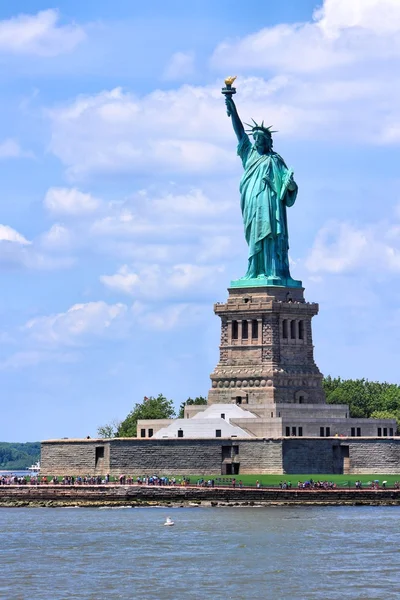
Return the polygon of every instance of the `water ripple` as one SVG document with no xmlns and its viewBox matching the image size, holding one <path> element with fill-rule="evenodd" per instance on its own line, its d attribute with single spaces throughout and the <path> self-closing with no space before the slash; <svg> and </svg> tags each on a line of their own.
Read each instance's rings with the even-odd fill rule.
<svg viewBox="0 0 400 600">
<path fill-rule="evenodd" d="M 164 528 L 163 523 L 170 509 L 103 510 L 82 508 L 78 511 L 59 509 L 0 509 L 3 543 L 0 549 L 2 576 L 0 582 L 0 597 L 8 600 L 83 600 L 127 600 L 136 597 L 152 600 L 200 599 L 206 597 L 212 600 L 283 600 L 378 599 L 393 600 L 399 597 L 399 549 L 397 532 L 400 524 L 400 513 L 398 507 L 307 507 L 233 508 L 204 509 L 191 507 L 174 509 L 175 528 Z"/>
</svg>

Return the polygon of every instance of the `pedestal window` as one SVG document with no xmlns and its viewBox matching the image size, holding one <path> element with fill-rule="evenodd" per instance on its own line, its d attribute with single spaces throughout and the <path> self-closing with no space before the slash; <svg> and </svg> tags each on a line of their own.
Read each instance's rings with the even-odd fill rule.
<svg viewBox="0 0 400 600">
<path fill-rule="evenodd" d="M 235 320 L 233 320 L 232 323 L 232 338 L 233 340 L 237 340 L 238 338 L 238 322 Z"/>
<path fill-rule="evenodd" d="M 289 320 L 285 319 L 282 322 L 282 335 L 283 339 L 288 339 L 289 332 L 288 321 Z"/>
</svg>

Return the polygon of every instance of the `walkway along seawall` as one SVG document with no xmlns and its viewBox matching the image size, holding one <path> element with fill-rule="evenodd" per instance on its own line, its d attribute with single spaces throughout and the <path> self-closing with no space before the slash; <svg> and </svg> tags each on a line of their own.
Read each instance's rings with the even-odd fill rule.
<svg viewBox="0 0 400 600">
<path fill-rule="evenodd" d="M 284 490 L 280 489 L 228 488 L 208 488 L 185 486 L 153 486 L 121 485 L 56 486 L 48 485 L 32 486 L 28 485 L 0 485 L 0 507 L 23 506 L 113 506 L 129 505 L 133 506 L 170 505 L 189 505 L 199 503 L 214 506 L 251 505 L 287 505 L 306 504 L 329 505 L 400 505 L 400 490 L 388 489 L 334 489 L 330 490 L 312 489 L 296 489 Z"/>
</svg>

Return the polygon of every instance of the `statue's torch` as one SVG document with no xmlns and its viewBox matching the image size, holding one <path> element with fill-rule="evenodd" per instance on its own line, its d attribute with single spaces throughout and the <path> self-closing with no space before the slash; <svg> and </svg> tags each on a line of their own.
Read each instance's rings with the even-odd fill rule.
<svg viewBox="0 0 400 600">
<path fill-rule="evenodd" d="M 236 92 L 236 88 L 232 87 L 232 85 L 236 78 L 236 76 L 232 76 L 225 79 L 225 87 L 222 88 L 221 93 L 226 96 L 232 97 Z M 228 109 L 227 112 L 228 117 L 231 116 L 230 112 Z"/>
</svg>

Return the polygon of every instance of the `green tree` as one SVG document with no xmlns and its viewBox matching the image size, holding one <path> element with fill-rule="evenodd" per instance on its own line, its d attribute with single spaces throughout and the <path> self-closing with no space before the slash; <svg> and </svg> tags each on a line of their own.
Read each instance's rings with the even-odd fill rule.
<svg viewBox="0 0 400 600">
<path fill-rule="evenodd" d="M 193 399 L 189 397 L 185 402 L 181 403 L 179 410 L 178 417 L 179 418 L 184 418 L 184 410 L 186 405 L 206 405 L 208 400 L 204 397 L 200 396 Z"/>
<path fill-rule="evenodd" d="M 143 402 L 141 403 L 136 403 L 133 409 L 121 423 L 118 428 L 117 433 L 118 437 L 136 437 L 137 433 L 137 421 L 140 419 L 170 419 L 175 417 L 175 412 L 172 400 L 168 400 L 164 395 L 160 394 L 156 397 L 144 397 Z"/>
<path fill-rule="evenodd" d="M 118 430 L 121 424 L 121 420 L 115 419 L 114 420 L 107 424 L 98 427 L 97 430 L 98 437 L 103 438 L 110 438 L 117 437 L 118 435 Z"/>
<path fill-rule="evenodd" d="M 369 381 L 365 379 L 350 380 L 343 380 L 339 377 L 334 379 L 329 376 L 324 378 L 323 385 L 326 394 L 327 402 L 331 404 L 346 404 L 349 406 L 350 416 L 357 418 L 370 418 L 376 412 L 383 412 L 395 415 L 400 409 L 400 386 L 396 384 L 392 384 L 384 382 Z M 397 418 L 392 416 L 389 418 Z"/>
<path fill-rule="evenodd" d="M 371 414 L 371 418 L 378 419 L 395 419 L 397 423 L 397 432 L 399 431 L 400 427 L 400 411 L 396 411 L 392 412 L 385 410 L 381 410 L 383 411 L 375 411 Z"/>
<path fill-rule="evenodd" d="M 0 442 L 0 467 L 4 469 L 16 470 L 19 469 L 24 469 L 28 467 L 33 463 L 37 462 L 40 458 L 40 450 L 41 446 L 40 442 L 14 443 Z"/>
</svg>

